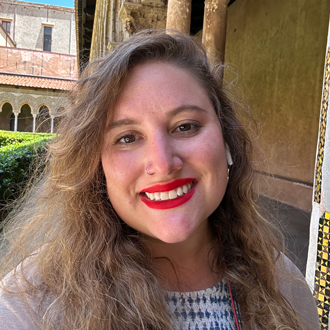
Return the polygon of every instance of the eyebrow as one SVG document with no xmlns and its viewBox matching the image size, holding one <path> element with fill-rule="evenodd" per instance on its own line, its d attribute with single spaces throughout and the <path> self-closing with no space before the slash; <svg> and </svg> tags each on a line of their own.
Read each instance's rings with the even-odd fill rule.
<svg viewBox="0 0 330 330">
<path fill-rule="evenodd" d="M 183 112 L 190 112 L 195 111 L 207 113 L 208 112 L 204 109 L 200 107 L 195 105 L 191 105 L 187 104 L 188 105 L 182 105 L 168 112 L 166 116 L 169 117 L 175 116 Z M 107 132 L 115 128 L 128 125 L 136 125 L 140 124 L 140 122 L 136 120 L 128 118 L 126 118 L 110 123 L 107 128 Z"/>
<path fill-rule="evenodd" d="M 167 115 L 168 116 L 174 116 L 180 114 L 178 113 L 186 112 L 190 112 L 194 111 L 203 112 L 207 113 L 208 112 L 204 109 L 200 107 L 195 105 L 191 105 L 187 104 L 188 105 L 182 105 L 170 111 Z"/>
<path fill-rule="evenodd" d="M 140 124 L 139 123 L 139 122 L 135 120 L 127 118 L 128 119 L 124 119 L 113 122 L 108 125 L 107 130 L 108 131 L 117 127 L 128 125 Z"/>
</svg>

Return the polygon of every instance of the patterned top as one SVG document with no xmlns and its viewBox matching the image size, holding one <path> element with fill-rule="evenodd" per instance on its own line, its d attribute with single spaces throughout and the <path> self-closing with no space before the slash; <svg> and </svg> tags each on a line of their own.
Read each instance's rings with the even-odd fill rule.
<svg viewBox="0 0 330 330">
<path fill-rule="evenodd" d="M 231 300 L 228 287 L 225 281 L 222 281 L 212 287 L 204 290 L 184 293 L 168 291 L 166 297 L 169 308 L 177 318 L 180 330 L 235 330 L 236 328 L 233 310 L 232 309 Z"/>
</svg>

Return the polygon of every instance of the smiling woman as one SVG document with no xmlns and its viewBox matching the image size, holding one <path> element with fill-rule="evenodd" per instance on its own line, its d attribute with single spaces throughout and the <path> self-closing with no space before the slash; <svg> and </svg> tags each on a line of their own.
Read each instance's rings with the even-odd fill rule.
<svg viewBox="0 0 330 330">
<path fill-rule="evenodd" d="M 3 276 L 0 294 L 0 324 L 7 329 L 151 329 L 155 330 L 190 329 L 296 329 L 317 329 L 319 325 L 315 304 L 301 274 L 282 253 L 269 225 L 255 210 L 251 161 L 251 144 L 223 88 L 217 68 L 210 68 L 204 49 L 190 37 L 182 34 L 148 31 L 138 33 L 120 45 L 108 56 L 93 63 L 86 69 L 71 97 L 71 109 L 64 114 L 56 139 L 49 146 L 49 164 L 42 176 L 22 200 L 6 226 L 4 245 L 9 251 L 1 261 Z"/>
<path fill-rule="evenodd" d="M 139 232 L 158 239 L 165 243 L 187 242 L 201 232 L 201 228 L 208 228 L 208 218 L 220 204 L 227 186 L 227 162 L 221 126 L 212 103 L 204 90 L 192 75 L 176 65 L 159 62 L 147 62 L 132 69 L 116 101 L 109 125 L 112 126 L 107 133 L 101 159 L 106 179 L 108 195 L 113 206 L 120 218 Z M 151 171 L 153 175 L 147 175 L 146 167 Z"/>
</svg>

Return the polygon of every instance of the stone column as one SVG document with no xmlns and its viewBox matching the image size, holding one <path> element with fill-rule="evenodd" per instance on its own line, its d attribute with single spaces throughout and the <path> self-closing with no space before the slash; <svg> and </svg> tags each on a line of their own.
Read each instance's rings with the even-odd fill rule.
<svg viewBox="0 0 330 330">
<path fill-rule="evenodd" d="M 94 17 L 93 30 L 91 46 L 90 57 L 90 61 L 91 61 L 101 56 L 103 56 L 106 50 L 107 40 L 107 25 L 111 23 L 107 21 L 108 13 L 110 6 L 110 1 L 106 0 L 96 0 L 96 7 Z"/>
<path fill-rule="evenodd" d="M 203 32 L 202 41 L 207 51 L 211 63 L 220 62 L 224 63 L 225 51 L 226 36 L 227 14 L 227 9 L 229 0 L 205 0 L 204 20 L 203 27 Z"/>
<path fill-rule="evenodd" d="M 15 112 L 14 113 L 15 118 L 14 125 L 14 131 L 16 132 L 17 131 L 18 123 L 18 117 L 19 113 Z"/>
<path fill-rule="evenodd" d="M 54 117 L 52 114 L 51 119 L 51 128 L 50 133 L 54 133 Z"/>
<path fill-rule="evenodd" d="M 31 132 L 35 133 L 36 129 L 36 118 L 37 114 L 32 113 L 33 119 L 33 131 Z"/>
<path fill-rule="evenodd" d="M 177 30 L 190 35 L 191 13 L 191 0 L 169 0 L 168 3 L 167 15 L 166 28 L 171 29 Z"/>
</svg>

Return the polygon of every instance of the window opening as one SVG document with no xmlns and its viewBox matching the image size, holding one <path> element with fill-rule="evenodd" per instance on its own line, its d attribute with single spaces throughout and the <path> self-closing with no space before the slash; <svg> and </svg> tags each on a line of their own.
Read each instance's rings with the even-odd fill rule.
<svg viewBox="0 0 330 330">
<path fill-rule="evenodd" d="M 11 21 L 2 21 L 2 25 L 7 33 L 10 34 L 11 25 Z"/>
<path fill-rule="evenodd" d="M 52 33 L 52 27 L 46 26 L 44 26 L 44 35 L 43 50 L 45 51 L 49 51 L 50 53 L 51 49 Z"/>
</svg>

